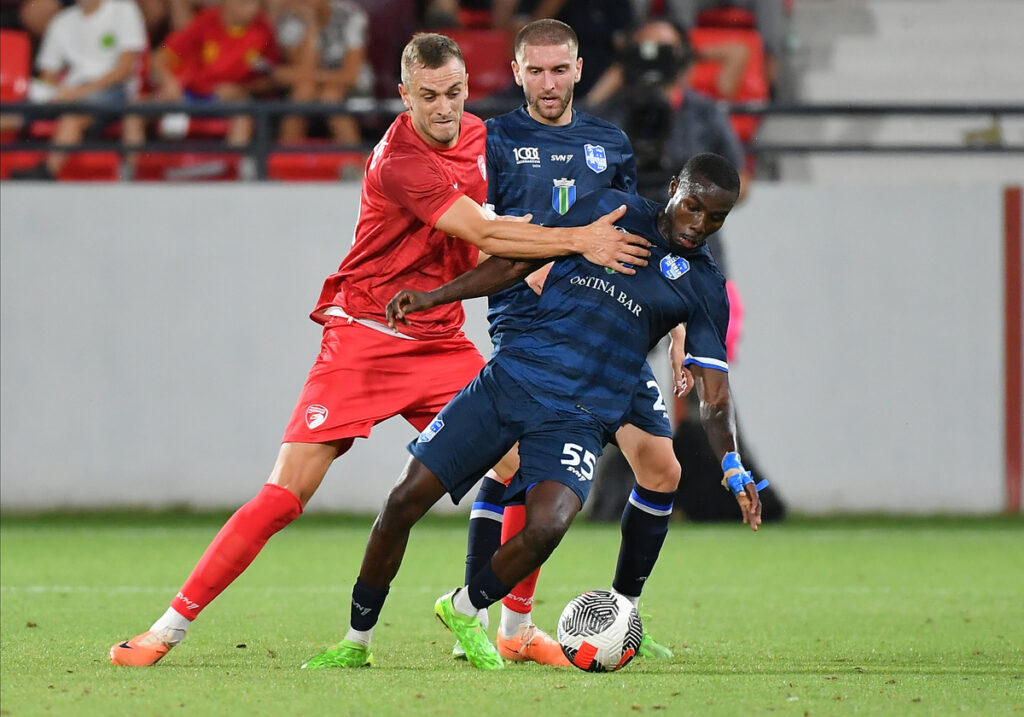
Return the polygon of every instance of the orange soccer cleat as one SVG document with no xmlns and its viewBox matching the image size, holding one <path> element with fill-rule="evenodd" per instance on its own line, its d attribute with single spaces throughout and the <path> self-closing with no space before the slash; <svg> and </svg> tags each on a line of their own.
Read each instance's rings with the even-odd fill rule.
<svg viewBox="0 0 1024 717">
<path fill-rule="evenodd" d="M 109 655 L 112 663 L 116 665 L 127 666 L 150 666 L 155 664 L 164 657 L 175 643 L 168 642 L 166 633 L 152 631 L 148 631 L 130 640 L 116 644 L 111 647 Z"/>
<path fill-rule="evenodd" d="M 500 655 L 507 660 L 520 662 L 531 661 L 541 664 L 556 666 L 569 666 L 570 662 L 564 654 L 559 643 L 533 624 L 522 624 L 512 638 L 504 638 L 499 628 L 497 636 L 497 645 Z"/>
</svg>

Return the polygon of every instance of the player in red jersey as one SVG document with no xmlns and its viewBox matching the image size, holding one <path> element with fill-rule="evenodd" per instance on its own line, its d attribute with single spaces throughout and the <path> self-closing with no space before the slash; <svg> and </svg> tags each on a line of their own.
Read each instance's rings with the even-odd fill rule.
<svg viewBox="0 0 1024 717">
<path fill-rule="evenodd" d="M 349 449 L 356 437 L 368 437 L 374 424 L 399 414 L 421 431 L 456 392 L 473 379 L 485 361 L 461 330 L 463 311 L 457 304 L 425 312 L 399 333 L 386 326 L 385 305 L 401 287 L 431 289 L 454 278 L 476 263 L 478 251 L 513 258 L 534 258 L 579 253 L 596 263 L 624 273 L 635 273 L 627 264 L 646 265 L 647 240 L 617 231 L 611 224 L 623 214 L 624 207 L 585 227 L 554 229 L 496 219 L 479 205 L 486 198 L 485 133 L 481 119 L 462 112 L 468 94 L 466 69 L 459 47 L 447 37 L 424 33 L 413 38 L 403 51 L 400 93 L 407 110 L 395 120 L 367 162 L 354 245 L 336 273 L 328 278 L 311 318 L 324 325 L 322 346 L 297 403 L 269 480 L 255 497 L 239 509 L 221 529 L 163 615 L 146 632 L 110 648 L 110 659 L 117 665 L 153 665 L 181 641 L 192 620 L 249 565 L 272 535 L 299 516 L 335 459 Z"/>
</svg>

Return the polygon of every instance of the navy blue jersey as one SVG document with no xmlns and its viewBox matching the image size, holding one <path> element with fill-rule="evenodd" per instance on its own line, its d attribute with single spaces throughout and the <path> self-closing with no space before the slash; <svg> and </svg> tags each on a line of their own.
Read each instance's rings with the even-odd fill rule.
<svg viewBox="0 0 1024 717">
<path fill-rule="evenodd" d="M 562 410 L 589 413 L 611 429 L 615 427 L 628 409 L 647 353 L 673 326 L 686 322 L 686 363 L 727 371 L 725 342 L 729 311 L 724 279 L 706 247 L 673 253 L 657 229 L 657 216 L 664 205 L 620 191 L 602 190 L 579 199 L 573 208 L 559 223 L 568 226 L 585 224 L 625 203 L 628 211 L 616 226 L 652 241 L 650 263 L 631 276 L 613 272 L 575 255 L 557 260 L 547 278 L 532 321 L 522 331 L 511 337 L 492 358 L 542 404 Z"/>
<path fill-rule="evenodd" d="M 487 121 L 487 144 L 488 202 L 499 215 L 521 216 L 532 212 L 536 224 L 553 225 L 573 206 L 577 198 L 599 189 L 612 188 L 636 194 L 636 165 L 631 144 L 623 132 L 609 122 L 585 113 L 573 111 L 572 122 L 563 126 L 551 126 L 533 120 L 524 107 Z M 519 331 L 532 319 L 537 303 L 537 296 L 523 282 L 490 297 L 488 319 L 491 323 L 490 330 L 496 349 L 500 348 L 502 337 Z"/>
</svg>

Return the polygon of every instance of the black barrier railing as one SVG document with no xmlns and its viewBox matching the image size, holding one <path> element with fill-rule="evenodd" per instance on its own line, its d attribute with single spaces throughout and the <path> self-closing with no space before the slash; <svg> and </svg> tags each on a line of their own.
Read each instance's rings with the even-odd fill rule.
<svg viewBox="0 0 1024 717">
<path fill-rule="evenodd" d="M 134 115 L 150 118 L 181 114 L 197 117 L 226 117 L 245 115 L 253 118 L 253 136 L 248 145 L 238 146 L 219 140 L 152 140 L 130 147 L 117 140 L 87 140 L 71 147 L 61 147 L 61 151 L 74 152 L 111 151 L 123 155 L 129 152 L 206 153 L 215 152 L 236 153 L 253 158 L 255 178 L 266 179 L 269 154 L 278 152 L 311 154 L 344 151 L 368 152 L 376 142 L 369 141 L 354 145 L 330 143 L 280 144 L 272 136 L 275 118 L 289 115 L 312 117 L 345 114 L 361 119 L 387 121 L 404 109 L 400 99 L 385 100 L 355 99 L 334 104 L 276 101 L 216 104 L 160 103 L 153 102 L 98 106 L 75 103 L 0 103 L 0 113 L 23 116 L 26 125 L 33 120 L 53 118 L 66 113 L 112 118 Z M 934 105 L 895 104 L 731 104 L 723 102 L 721 108 L 735 115 L 835 118 L 908 117 L 943 118 L 974 116 L 996 123 L 1004 117 L 1024 117 L 1024 104 L 956 104 Z M 1024 143 L 1003 143 L 1001 135 L 997 141 L 987 140 L 961 143 L 781 142 L 754 140 L 746 149 L 756 156 L 795 153 L 910 153 L 915 154 L 1024 153 Z M 467 109 L 485 118 L 507 112 L 519 103 L 489 99 L 467 102 Z M 0 151 L 37 151 L 53 149 L 53 145 L 47 140 L 19 139 L 0 145 Z"/>
</svg>

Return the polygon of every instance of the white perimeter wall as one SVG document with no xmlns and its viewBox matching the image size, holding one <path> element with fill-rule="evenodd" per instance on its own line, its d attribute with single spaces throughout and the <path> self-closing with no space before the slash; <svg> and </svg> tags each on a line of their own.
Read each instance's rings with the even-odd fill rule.
<svg viewBox="0 0 1024 717">
<path fill-rule="evenodd" d="M 252 495 L 270 472 L 284 426 L 319 344 L 319 327 L 306 318 L 325 276 L 333 271 L 349 246 L 358 204 L 358 186 L 195 185 L 31 186 L 4 183 L 0 197 L 2 352 L 0 359 L 0 503 L 4 510 L 119 505 L 233 507 Z M 731 264 L 747 305 L 746 332 L 732 378 L 746 432 L 766 470 L 794 509 L 814 513 L 857 510 L 976 512 L 1002 509 L 1002 207 L 999 187 L 818 187 L 762 184 L 726 224 Z M 404 444 L 415 432 L 400 420 L 385 423 L 333 467 L 310 509 L 377 510 L 405 461 Z M 471 304 L 469 334 L 486 348 L 482 304 Z"/>
</svg>

